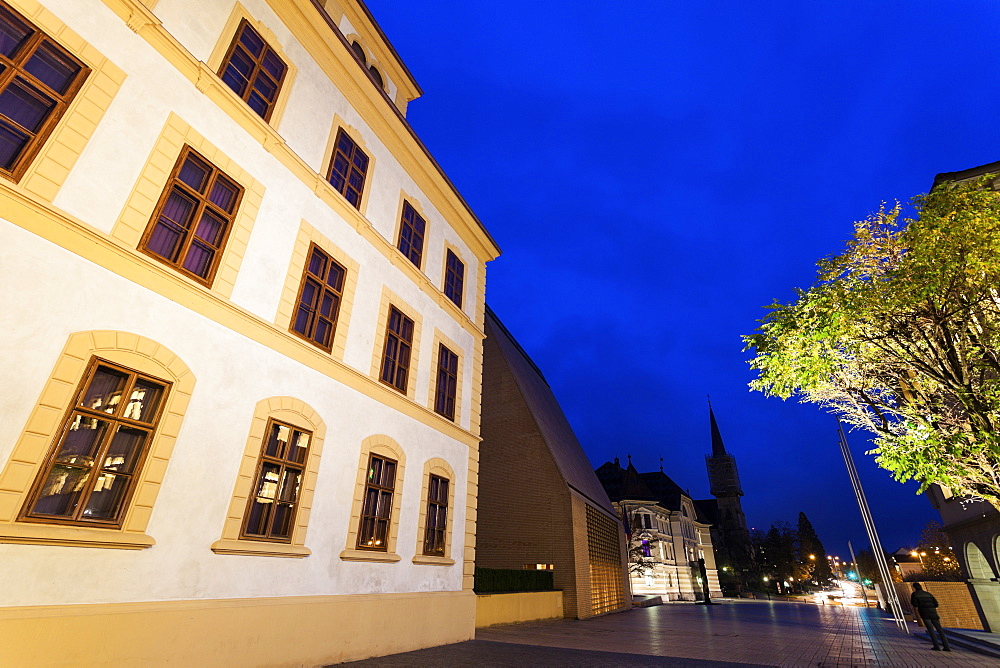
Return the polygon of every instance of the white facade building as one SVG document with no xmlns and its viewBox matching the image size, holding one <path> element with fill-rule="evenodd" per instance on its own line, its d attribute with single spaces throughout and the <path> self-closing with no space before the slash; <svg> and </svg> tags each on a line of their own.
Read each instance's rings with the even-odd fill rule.
<svg viewBox="0 0 1000 668">
<path fill-rule="evenodd" d="M 722 596 L 709 524 L 699 517 L 693 500 L 662 471 L 640 474 L 629 461 L 628 468 L 622 468 L 617 459 L 601 466 L 596 472 L 620 516 L 627 519 L 631 533 L 628 565 L 632 594 L 644 596 L 660 596 L 663 601 L 695 601 L 704 598 L 702 579 L 707 578 L 709 595 Z M 701 573 L 698 560 L 704 560 L 705 574 Z"/>
<path fill-rule="evenodd" d="M 472 588 L 486 262 L 498 256 L 496 245 L 405 122 L 406 105 L 421 92 L 362 3 L 349 0 L 0 0 L 0 377 L 0 563 L 6 576 L 0 601 L 0 665 L 100 664 L 259 665 L 322 664 L 471 638 L 475 603 Z"/>
</svg>

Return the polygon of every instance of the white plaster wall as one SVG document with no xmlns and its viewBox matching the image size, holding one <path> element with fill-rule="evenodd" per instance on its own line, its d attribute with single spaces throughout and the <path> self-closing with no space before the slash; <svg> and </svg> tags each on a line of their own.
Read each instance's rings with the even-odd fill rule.
<svg viewBox="0 0 1000 668">
<path fill-rule="evenodd" d="M 49 9 L 128 74 L 124 84 L 55 200 L 55 205 L 104 232 L 111 231 L 170 112 L 174 112 L 264 185 L 265 192 L 231 300 L 269 323 L 275 319 L 293 245 L 302 219 L 306 220 L 361 265 L 354 308 L 348 326 L 345 362 L 368 375 L 373 353 L 383 345 L 375 339 L 382 286 L 387 286 L 424 319 L 415 382 L 417 403 L 428 405 L 434 326 L 460 346 L 464 362 L 460 425 L 470 428 L 474 339 L 465 329 L 372 246 L 228 116 L 197 89 L 98 0 L 46 0 Z M 441 289 L 445 240 L 459 248 L 466 267 L 464 310 L 473 317 L 479 266 L 466 244 L 411 179 L 397 160 L 277 19 L 264 0 L 247 0 L 244 4 L 253 15 L 269 24 L 298 70 L 279 130 L 290 146 L 318 172 L 325 173 L 321 155 L 332 131 L 334 112 L 360 132 L 375 162 L 366 187 L 370 190 L 366 215 L 374 227 L 394 245 L 400 189 L 419 201 L 428 218 L 424 271 L 434 286 Z M 159 0 L 155 15 L 195 57 L 206 61 L 234 7 L 232 0 Z"/>
<path fill-rule="evenodd" d="M 117 329 L 149 337 L 170 349 L 188 365 L 198 381 L 147 530 L 157 545 L 142 551 L 0 544 L 0 560 L 6 573 L 18 574 L 5 580 L 2 604 L 15 606 L 155 600 L 461 590 L 468 448 L 436 431 L 279 354 L 11 224 L 0 219 L 0 335 L 0 376 L 11 391 L 0 392 L 0 460 L 5 463 L 70 333 L 95 329 Z M 312 406 L 328 425 L 306 544 L 313 554 L 303 559 L 216 555 L 209 548 L 219 539 L 257 400 L 280 395 L 297 397 Z M 344 562 L 338 556 L 345 547 L 362 439 L 379 432 L 400 442 L 406 455 L 397 551 L 403 560 L 394 564 Z M 450 553 L 454 566 L 415 566 L 411 560 L 416 551 L 423 463 L 433 457 L 445 458 L 456 472 Z M 57 267 L 58 271 L 38 272 L 39 267 Z"/>
</svg>

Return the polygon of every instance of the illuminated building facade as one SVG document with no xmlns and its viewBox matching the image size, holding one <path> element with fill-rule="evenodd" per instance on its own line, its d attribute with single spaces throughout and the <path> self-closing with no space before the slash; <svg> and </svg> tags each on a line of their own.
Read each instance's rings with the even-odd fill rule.
<svg viewBox="0 0 1000 668">
<path fill-rule="evenodd" d="M 422 92 L 362 2 L 354 0 L 0 0 L 0 375 L 0 562 L 6 575 L 0 605 L 0 665 L 143 665 L 154 661 L 184 665 L 316 665 L 470 639 L 474 628 L 473 569 L 486 263 L 500 251 L 405 121 L 406 106 Z"/>
<path fill-rule="evenodd" d="M 630 533 L 629 571 L 632 593 L 638 595 L 659 596 L 664 600 L 696 601 L 704 598 L 702 576 L 698 561 L 703 559 L 710 596 L 721 596 L 710 524 L 699 514 L 696 502 L 663 471 L 639 473 L 630 460 L 624 469 L 617 458 L 612 462 L 607 462 L 597 469 L 597 475 L 620 515 L 628 520 Z"/>
</svg>

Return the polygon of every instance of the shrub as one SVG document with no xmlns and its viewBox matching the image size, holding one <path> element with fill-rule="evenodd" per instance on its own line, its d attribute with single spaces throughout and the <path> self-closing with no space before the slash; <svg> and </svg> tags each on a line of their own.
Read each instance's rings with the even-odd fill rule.
<svg viewBox="0 0 1000 668">
<path fill-rule="evenodd" d="M 533 591 L 549 591 L 554 589 L 552 571 L 543 570 L 511 569 L 497 569 L 476 567 L 474 574 L 474 592 L 480 593 L 516 592 Z"/>
</svg>

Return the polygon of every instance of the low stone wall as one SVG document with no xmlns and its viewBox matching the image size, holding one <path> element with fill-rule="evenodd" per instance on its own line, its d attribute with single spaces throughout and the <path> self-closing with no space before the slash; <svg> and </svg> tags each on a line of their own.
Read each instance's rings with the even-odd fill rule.
<svg viewBox="0 0 1000 668">
<path fill-rule="evenodd" d="M 950 628 L 960 628 L 978 630 L 984 630 L 980 617 L 978 613 L 967 583 L 963 582 L 938 582 L 930 581 L 921 583 L 925 591 L 931 593 L 937 600 L 939 604 L 938 613 L 943 627 Z M 912 615 L 913 611 L 910 605 L 910 596 L 914 590 L 910 582 L 894 583 L 894 584 L 904 611 Z"/>
<path fill-rule="evenodd" d="M 487 594 L 476 595 L 476 628 L 502 624 L 522 622 L 563 617 L 563 591 L 543 591 L 541 592 L 526 592 Z"/>
</svg>

